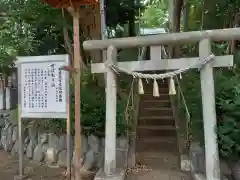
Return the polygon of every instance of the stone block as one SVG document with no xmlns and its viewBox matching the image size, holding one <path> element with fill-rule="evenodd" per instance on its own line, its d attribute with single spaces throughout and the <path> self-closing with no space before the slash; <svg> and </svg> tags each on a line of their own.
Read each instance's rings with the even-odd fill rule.
<svg viewBox="0 0 240 180">
<path fill-rule="evenodd" d="M 67 150 L 65 150 L 61 151 L 58 155 L 58 162 L 57 162 L 60 167 L 67 167 Z"/>
<path fill-rule="evenodd" d="M 118 139 L 117 137 L 116 146 L 117 148 L 122 149 L 127 149 L 128 145 L 128 141 L 127 138 L 123 137 L 119 137 Z"/>
<path fill-rule="evenodd" d="M 34 139 L 30 140 L 30 142 L 27 147 L 26 152 L 26 156 L 31 159 L 33 158 L 34 154 L 34 150 L 37 144 L 37 139 Z"/>
<path fill-rule="evenodd" d="M 53 147 L 57 149 L 59 149 L 59 137 L 55 134 L 51 133 L 49 134 L 48 135 L 48 143 L 49 147 Z"/>
<path fill-rule="evenodd" d="M 29 136 L 26 136 L 23 142 L 23 149 L 24 153 L 26 153 L 27 147 L 30 142 L 30 140 Z"/>
<path fill-rule="evenodd" d="M 59 138 L 59 150 L 66 150 L 67 148 L 67 135 L 61 135 Z"/>
<path fill-rule="evenodd" d="M 125 169 L 127 166 L 127 151 L 123 150 L 116 150 L 116 167 L 121 169 Z"/>
<path fill-rule="evenodd" d="M 18 156 L 18 154 L 19 144 L 18 144 L 19 142 L 20 141 L 16 140 L 12 148 L 11 152 L 12 156 Z"/>
<path fill-rule="evenodd" d="M 105 159 L 104 154 L 105 154 L 104 151 L 105 153 L 105 148 L 101 147 L 101 149 L 99 153 L 97 154 L 96 161 L 96 167 L 99 168 L 103 168 L 104 166 L 104 157 Z"/>
<path fill-rule="evenodd" d="M 12 125 L 8 124 L 10 125 L 5 126 L 2 130 L 1 135 L 1 143 L 4 150 L 5 151 L 6 151 L 10 152 L 12 148 L 13 144 L 12 139 L 12 134 L 13 128 L 12 130 Z"/>
<path fill-rule="evenodd" d="M 81 170 L 85 171 L 88 170 L 86 171 L 91 171 L 95 166 L 96 168 L 96 152 L 95 154 L 94 150 L 90 149 L 86 154 L 84 160 Z"/>
<path fill-rule="evenodd" d="M 30 137 L 30 140 L 36 139 L 38 135 L 38 123 L 35 121 L 30 121 L 30 123 L 28 125 L 28 130 L 27 128 L 28 132 L 28 136 Z"/>
<path fill-rule="evenodd" d="M 190 158 L 192 166 L 192 171 L 198 173 L 205 173 L 205 156 L 204 149 L 200 147 L 200 144 L 198 143 L 192 143 L 190 147 Z"/>
<path fill-rule="evenodd" d="M 47 149 L 47 150 L 45 154 L 45 160 L 48 164 L 52 164 L 57 162 L 58 158 L 57 160 L 58 156 L 58 150 L 54 147 L 50 147 L 48 148 Z"/>
<path fill-rule="evenodd" d="M 15 143 L 15 142 L 18 138 L 18 130 L 17 126 L 15 126 L 13 127 L 12 138 L 12 142 Z"/>
<path fill-rule="evenodd" d="M 88 142 L 89 146 L 95 153 L 99 153 L 100 149 L 100 143 L 101 145 L 100 140 L 97 136 L 93 135 L 90 135 L 88 138 Z M 82 135 L 82 140 L 84 137 L 84 135 Z"/>
<path fill-rule="evenodd" d="M 48 142 L 48 134 L 43 132 L 38 132 L 38 144 L 43 144 Z"/>
<path fill-rule="evenodd" d="M 36 161 L 42 162 L 44 160 L 45 154 L 45 148 L 42 146 L 44 145 L 38 144 L 34 150 L 34 154 L 33 159 Z"/>
</svg>

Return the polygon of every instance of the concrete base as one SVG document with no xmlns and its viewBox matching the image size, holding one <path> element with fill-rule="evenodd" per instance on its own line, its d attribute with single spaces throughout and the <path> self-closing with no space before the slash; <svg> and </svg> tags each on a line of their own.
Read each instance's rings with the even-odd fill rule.
<svg viewBox="0 0 240 180">
<path fill-rule="evenodd" d="M 194 180 L 206 180 L 206 177 L 202 174 L 198 173 L 194 173 L 193 176 Z"/>
<path fill-rule="evenodd" d="M 196 180 L 207 180 L 205 176 L 206 175 L 204 175 L 200 173 L 196 173 L 194 174 L 193 175 L 193 179 Z M 228 180 L 228 178 L 224 176 L 223 177 L 222 175 L 221 180 Z"/>
<path fill-rule="evenodd" d="M 116 169 L 116 172 L 111 175 L 106 175 L 103 170 L 104 169 L 100 169 L 98 173 L 96 175 L 94 179 L 95 180 L 124 180 L 125 178 L 125 171 L 122 169 Z"/>
</svg>

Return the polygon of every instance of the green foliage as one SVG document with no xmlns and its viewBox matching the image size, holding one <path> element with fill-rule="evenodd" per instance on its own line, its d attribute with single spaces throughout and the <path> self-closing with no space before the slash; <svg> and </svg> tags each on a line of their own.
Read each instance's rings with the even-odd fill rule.
<svg viewBox="0 0 240 180">
<path fill-rule="evenodd" d="M 144 3 L 146 7 L 143 12 L 141 17 L 140 18 L 140 23 L 142 27 L 149 28 L 163 27 L 167 20 L 167 13 L 168 5 L 168 1 L 164 0 L 158 1 L 150 0 Z"/>
<path fill-rule="evenodd" d="M 63 35 L 63 27 L 68 29 L 70 39 L 72 36 L 72 18 L 66 13 L 64 19 L 61 14 L 61 9 L 55 9 L 45 4 L 43 4 L 38 0 L 2 0 L 0 3 L 0 21 L 1 25 L 0 30 L 0 73 L 8 74 L 17 56 L 42 55 L 59 54 L 64 54 L 66 53 Z M 104 136 L 105 122 L 105 95 L 104 86 L 98 86 L 93 79 L 90 72 L 86 72 L 82 74 L 81 91 L 81 125 L 82 123 L 84 133 L 98 133 Z M 106 0 L 106 15 L 108 28 L 116 29 L 116 27 L 125 23 L 130 23 L 132 14 L 141 7 L 133 1 L 126 0 L 112 1 Z M 125 99 L 118 100 L 117 114 L 117 131 L 118 135 L 125 133 L 126 127 L 123 120 L 124 120 L 123 113 L 125 109 Z M 42 120 L 41 125 L 46 128 L 60 132 L 65 131 L 66 125 L 66 120 Z M 71 91 L 71 117 L 72 127 L 74 127 L 74 114 L 73 83 L 71 83 L 70 93 Z"/>
<path fill-rule="evenodd" d="M 238 160 L 240 156 L 240 142 L 239 138 L 240 132 L 240 123 L 236 119 L 229 116 L 224 116 L 224 117 L 220 123 L 219 122 L 217 130 L 218 134 L 218 144 L 220 156 L 228 160 Z"/>
<path fill-rule="evenodd" d="M 91 134 L 91 133 L 95 134 L 99 136 L 105 136 L 105 113 L 106 109 L 105 96 L 105 90 L 103 86 L 98 86 L 94 80 L 90 72 L 86 70 L 82 72 L 81 79 L 81 90 L 80 94 L 81 102 L 81 119 L 80 117 L 81 123 L 82 133 L 87 134 Z M 125 134 L 129 127 L 125 119 L 124 115 L 126 103 L 126 99 L 122 99 L 117 101 L 117 113 L 116 122 L 117 132 L 117 136 L 125 135 Z M 42 128 L 46 130 L 53 131 L 56 133 L 66 132 L 66 119 L 59 119 L 50 120 L 46 120 L 40 122 Z M 74 134 L 74 128 L 75 118 L 74 114 L 75 110 L 74 103 L 75 105 L 74 92 L 74 85 L 71 79 L 70 86 L 70 113 L 71 129 L 71 133 Z"/>
<path fill-rule="evenodd" d="M 81 124 L 83 128 L 83 133 L 87 134 L 92 133 L 96 134 L 100 136 L 104 136 L 105 130 L 105 113 L 106 109 L 105 98 L 105 90 L 103 86 L 99 87 L 92 79 L 91 73 L 87 71 L 85 71 L 84 73 L 83 71 L 81 78 L 82 78 L 81 85 Z M 117 127 L 117 135 L 123 135 L 127 129 L 127 125 L 124 123 L 125 121 L 123 114 L 125 106 L 125 100 L 118 100 L 117 105 L 117 119 L 116 123 Z M 71 122 L 74 123 L 74 111 L 75 113 L 74 104 L 74 93 L 73 89 L 74 89 L 73 85 L 71 82 L 70 94 Z"/>
<path fill-rule="evenodd" d="M 239 122 L 240 116 L 240 85 L 236 85 L 226 89 L 228 90 L 226 91 L 222 91 L 217 100 L 217 113 L 219 122 L 217 127 L 219 152 L 222 157 L 233 160 L 238 160 L 240 156 L 240 138 L 239 140 L 240 132 L 240 120 Z"/>
</svg>

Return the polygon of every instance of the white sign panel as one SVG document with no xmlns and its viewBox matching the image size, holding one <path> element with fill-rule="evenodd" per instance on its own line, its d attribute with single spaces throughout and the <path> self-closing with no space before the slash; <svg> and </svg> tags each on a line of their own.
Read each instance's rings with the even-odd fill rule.
<svg viewBox="0 0 240 180">
<path fill-rule="evenodd" d="M 17 63 L 18 71 L 19 87 L 19 101 L 21 109 L 21 117 L 32 118 L 66 118 L 67 116 L 68 85 L 68 72 L 59 69 L 64 65 L 68 65 L 68 55 L 53 55 L 51 56 L 41 56 L 23 57 L 19 57 Z"/>
</svg>

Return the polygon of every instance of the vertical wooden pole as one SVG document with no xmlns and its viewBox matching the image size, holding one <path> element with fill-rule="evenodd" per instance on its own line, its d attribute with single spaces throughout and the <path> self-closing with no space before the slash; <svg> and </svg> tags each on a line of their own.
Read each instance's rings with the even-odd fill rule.
<svg viewBox="0 0 240 180">
<path fill-rule="evenodd" d="M 18 107 L 17 105 L 18 115 L 17 113 L 18 117 L 18 146 L 19 162 L 19 179 L 22 179 L 24 175 L 23 162 L 23 140 L 22 133 L 23 135 L 22 127 L 21 110 L 21 67 L 22 66 L 18 67 L 17 71 L 18 81 Z"/>
<path fill-rule="evenodd" d="M 213 69 L 210 64 L 206 64 L 200 71 L 201 85 L 202 100 L 203 114 L 204 129 L 205 145 L 206 170 L 206 176 L 207 180 L 220 180 L 220 175 L 219 156 L 217 144 L 217 137 L 215 132 L 216 124 L 216 120 L 215 99 L 214 81 L 213 74 Z M 209 39 L 205 39 L 200 42 L 199 47 L 199 52 L 200 58 L 203 58 L 207 56 L 211 53 L 211 42 Z"/>
<path fill-rule="evenodd" d="M 106 95 L 106 120 L 105 139 L 105 158 L 104 171 L 106 175 L 109 175 L 115 171 L 116 167 L 116 118 L 117 98 L 116 75 L 114 71 L 109 67 L 109 68 L 106 74 L 106 79 L 107 79 L 106 83 L 106 87 L 105 91 Z M 107 49 L 107 63 L 111 64 L 116 62 L 117 56 L 117 51 L 115 47 L 111 46 Z"/>
<path fill-rule="evenodd" d="M 67 104 L 66 102 L 67 108 L 66 106 L 67 110 L 67 180 L 71 180 L 71 153 L 72 155 L 71 150 L 72 152 L 71 147 L 71 124 L 70 115 L 69 96 L 69 87 L 68 85 L 67 94 Z M 67 71 L 66 73 L 68 73 Z M 68 81 L 67 83 L 69 83 Z"/>
<path fill-rule="evenodd" d="M 19 142 L 18 146 L 19 150 L 18 148 L 19 156 L 19 178 L 22 179 L 24 174 L 23 165 L 23 145 L 22 130 L 21 112 L 21 107 L 19 103 L 18 108 L 18 137 L 19 135 L 18 140 L 18 144 Z"/>
<path fill-rule="evenodd" d="M 75 10 L 73 18 L 74 42 L 74 68 L 76 69 L 76 73 L 74 74 L 75 92 L 75 154 L 75 178 L 76 180 L 80 180 L 81 178 L 79 172 L 80 172 L 81 164 L 80 160 L 81 156 L 81 137 L 80 110 L 81 110 L 80 103 L 80 78 L 81 74 L 80 69 L 80 62 L 81 58 L 80 51 L 79 32 L 79 7 L 76 7 Z"/>
</svg>

